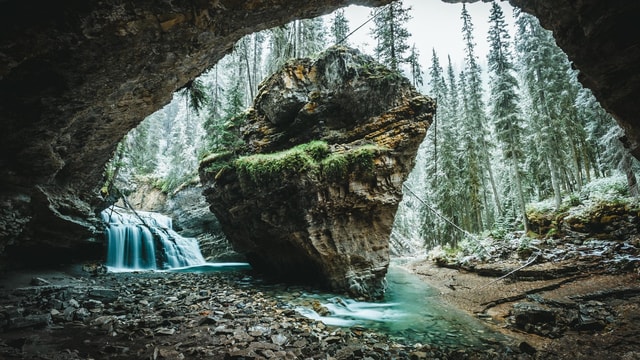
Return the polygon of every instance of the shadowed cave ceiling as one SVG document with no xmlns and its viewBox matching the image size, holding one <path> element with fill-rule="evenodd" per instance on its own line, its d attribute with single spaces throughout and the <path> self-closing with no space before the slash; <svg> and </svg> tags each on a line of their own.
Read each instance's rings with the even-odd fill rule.
<svg viewBox="0 0 640 360">
<path fill-rule="evenodd" d="M 286 23 L 294 19 L 318 16 L 350 4 L 377 6 L 390 2 L 386 0 L 313 0 L 306 1 L 278 0 L 196 0 L 188 2 L 156 1 L 90 1 L 80 0 L 28 2 L 15 0 L 0 0 L 0 120 L 4 128 L 0 139 L 0 253 L 10 253 L 15 261 L 27 252 L 38 261 L 33 249 L 40 249 L 42 256 L 51 257 L 53 249 L 60 249 L 67 256 L 80 256 L 101 246 L 101 234 L 95 213 L 101 202 L 99 192 L 103 169 L 120 139 L 146 117 L 169 102 L 173 93 L 222 58 L 243 35 Z M 636 23 L 640 9 L 640 2 L 624 0 L 510 0 L 511 4 L 538 17 L 543 26 L 553 31 L 557 42 L 580 71 L 580 81 L 592 90 L 604 107 L 614 115 L 626 133 L 626 145 L 635 157 L 640 158 L 640 101 L 640 31 Z M 475 2 L 460 0 L 428 0 L 451 2 Z"/>
</svg>

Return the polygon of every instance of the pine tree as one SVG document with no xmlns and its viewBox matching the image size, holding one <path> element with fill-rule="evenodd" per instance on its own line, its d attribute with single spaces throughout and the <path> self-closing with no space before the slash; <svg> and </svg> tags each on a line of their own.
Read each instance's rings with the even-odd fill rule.
<svg viewBox="0 0 640 360">
<path fill-rule="evenodd" d="M 536 175 L 540 195 L 552 194 L 557 208 L 561 207 L 562 191 L 568 192 L 580 188 L 587 167 L 583 165 L 589 162 L 587 135 L 578 123 L 579 117 L 574 107 L 580 86 L 566 56 L 556 45 L 551 33 L 541 27 L 536 19 L 524 13 L 518 13 L 516 22 L 518 29 L 516 40 L 516 48 L 519 59 L 519 70 L 529 103 L 527 117 L 529 126 L 533 131 L 533 144 L 529 146 L 529 151 L 535 151 L 538 155 L 536 162 L 545 166 L 536 165 L 530 169 Z"/>
<path fill-rule="evenodd" d="M 419 52 L 416 48 L 415 44 L 412 45 L 409 57 L 407 58 L 407 62 L 410 67 L 410 73 L 413 86 L 418 89 L 422 86 L 424 81 L 423 78 L 423 72 L 420 63 Z"/>
<path fill-rule="evenodd" d="M 267 73 L 272 73 L 278 70 L 287 60 L 292 58 L 309 57 L 323 50 L 326 44 L 325 29 L 322 18 L 313 18 L 315 19 L 296 20 L 290 23 L 280 27 L 272 29 L 269 33 L 269 46 L 270 50 L 266 61 L 267 65 Z"/>
<path fill-rule="evenodd" d="M 207 94 L 207 90 L 204 85 L 200 79 L 195 79 L 190 81 L 184 86 L 180 92 L 180 95 L 186 99 L 187 103 L 189 109 L 194 111 L 197 115 L 203 108 L 205 108 L 209 99 Z"/>
<path fill-rule="evenodd" d="M 435 49 L 433 49 L 431 65 L 429 69 L 429 82 L 430 94 L 436 98 L 438 103 L 436 118 L 430 129 L 430 137 L 433 150 L 429 157 L 431 165 L 428 170 L 426 181 L 431 192 L 425 198 L 433 205 L 433 209 L 424 209 L 424 218 L 433 220 L 424 222 L 423 233 L 425 238 L 431 246 L 438 244 L 448 244 L 453 247 L 457 246 L 462 234 L 450 224 L 442 219 L 439 214 L 457 224 L 459 224 L 461 203 L 460 169 L 458 161 L 461 153 L 457 147 L 458 139 L 455 138 L 458 108 L 458 93 L 456 81 L 450 57 L 447 72 L 448 76 L 446 80 Z M 434 214 L 436 210 L 439 215 Z"/>
<path fill-rule="evenodd" d="M 468 181 L 467 185 L 469 189 L 473 214 L 473 231 L 479 231 L 492 224 L 494 219 L 494 207 L 498 214 L 503 213 L 490 161 L 488 135 L 484 102 L 482 101 L 483 92 L 481 76 L 482 72 L 475 54 L 475 44 L 473 36 L 473 23 L 465 5 L 463 5 L 461 16 L 463 23 L 462 31 L 465 48 L 465 67 L 461 87 L 464 94 L 463 98 L 464 136 L 462 140 L 467 149 Z M 493 207 L 487 197 L 487 191 L 493 195 Z M 489 180 L 489 186 L 485 183 Z"/>
<path fill-rule="evenodd" d="M 491 114 L 493 118 L 497 138 L 501 145 L 503 157 L 509 162 L 512 181 L 515 188 L 516 201 L 525 233 L 528 231 L 528 223 L 526 213 L 526 202 L 522 184 L 520 164 L 524 161 L 525 154 L 521 150 L 522 138 L 522 121 L 518 105 L 519 99 L 517 92 L 518 84 L 514 74 L 514 64 L 512 58 L 509 39 L 510 39 L 502 10 L 497 3 L 493 1 L 490 13 L 490 26 L 488 38 L 490 49 L 488 56 L 488 63 L 491 74 Z"/>
<path fill-rule="evenodd" d="M 616 125 L 610 128 L 608 132 L 604 135 L 600 141 L 607 149 L 603 155 L 607 160 L 611 164 L 626 176 L 627 180 L 627 185 L 629 190 L 629 194 L 637 199 L 639 194 L 637 180 L 633 167 L 634 163 L 638 162 L 631 155 L 622 142 L 624 131 Z"/>
<path fill-rule="evenodd" d="M 336 44 L 340 43 L 347 46 L 349 45 L 347 37 L 350 31 L 349 27 L 349 23 L 345 16 L 345 12 L 344 9 L 338 9 L 334 14 L 334 18 L 333 16 L 330 29 L 333 39 L 333 43 Z"/>
<path fill-rule="evenodd" d="M 608 133 L 610 129 L 618 126 L 612 116 L 605 111 L 598 102 L 590 90 L 583 87 L 576 98 L 575 108 L 578 110 L 578 115 L 582 120 L 587 136 L 587 140 L 591 146 L 587 149 L 590 166 L 596 177 L 606 176 L 612 169 L 614 162 L 604 160 L 602 156 L 609 148 L 608 141 L 601 141 Z"/>
<path fill-rule="evenodd" d="M 376 10 L 372 14 L 375 25 L 372 32 L 374 38 L 377 42 L 374 52 L 378 61 L 384 64 L 393 70 L 399 71 L 400 65 L 406 61 L 405 55 L 409 48 L 407 42 L 410 36 L 406 26 L 407 21 L 411 18 L 409 12 L 411 8 L 404 8 L 401 0 L 393 2 Z"/>
</svg>

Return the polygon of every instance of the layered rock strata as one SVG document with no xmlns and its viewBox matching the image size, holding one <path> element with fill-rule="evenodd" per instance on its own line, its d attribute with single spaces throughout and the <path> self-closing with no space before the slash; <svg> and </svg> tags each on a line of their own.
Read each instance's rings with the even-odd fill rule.
<svg viewBox="0 0 640 360">
<path fill-rule="evenodd" d="M 237 157 L 230 153 L 213 155 L 202 161 L 200 169 L 201 180 L 206 187 L 204 193 L 227 236 L 237 250 L 245 254 L 255 269 L 280 278 L 316 282 L 338 291 L 346 291 L 355 296 L 380 297 L 384 290 L 384 279 L 389 261 L 389 237 L 395 213 L 402 195 L 401 186 L 413 166 L 416 153 L 435 112 L 435 102 L 416 92 L 407 79 L 387 69 L 355 50 L 336 47 L 328 50 L 314 60 L 303 59 L 290 62 L 264 82 L 252 108 L 242 116 L 243 156 Z"/>
</svg>

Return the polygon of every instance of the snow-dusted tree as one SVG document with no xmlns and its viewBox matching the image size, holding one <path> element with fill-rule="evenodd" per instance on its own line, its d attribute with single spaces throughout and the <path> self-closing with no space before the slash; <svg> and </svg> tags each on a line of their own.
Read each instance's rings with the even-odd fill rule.
<svg viewBox="0 0 640 360">
<path fill-rule="evenodd" d="M 462 31 L 465 49 L 465 62 L 464 73 L 461 79 L 461 90 L 463 94 L 463 133 L 462 144 L 466 147 L 467 177 L 466 187 L 470 190 L 469 197 L 473 213 L 472 230 L 480 231 L 494 222 L 494 213 L 502 214 L 502 210 L 490 160 L 487 123 L 483 99 L 482 72 L 475 54 L 474 28 L 471 17 L 464 4 L 460 15 L 463 22 Z M 493 197 L 493 205 L 487 197 L 487 193 L 491 193 Z"/>
<path fill-rule="evenodd" d="M 324 49 L 326 45 L 326 30 L 322 18 L 315 18 L 311 19 L 296 20 L 288 24 L 269 30 L 269 53 L 267 57 L 266 64 L 268 74 L 275 72 L 288 60 L 292 58 L 308 57 L 314 55 Z"/>
<path fill-rule="evenodd" d="M 410 68 L 410 72 L 412 83 L 415 88 L 420 89 L 424 83 L 423 74 L 422 68 L 420 64 L 420 55 L 418 50 L 414 44 L 411 48 L 410 54 L 407 60 L 408 65 L 409 63 Z"/>
<path fill-rule="evenodd" d="M 349 26 L 349 22 L 346 17 L 344 9 L 340 9 L 335 11 L 332 19 L 330 29 L 333 43 L 336 44 L 340 43 L 348 46 L 349 44 L 347 37 L 350 31 Z"/>
<path fill-rule="evenodd" d="M 519 60 L 519 71 L 528 101 L 527 114 L 528 125 L 533 132 L 528 150 L 538 154 L 538 160 L 529 163 L 537 165 L 528 170 L 540 180 L 536 183 L 542 187 L 540 193 L 545 197 L 549 192 L 553 195 L 556 207 L 560 207 L 563 191 L 571 191 L 581 186 L 584 169 L 583 163 L 589 159 L 588 152 L 584 151 L 588 144 L 584 126 L 578 123 L 579 119 L 574 105 L 580 86 L 566 56 L 556 45 L 551 33 L 540 26 L 537 19 L 525 13 L 518 13 L 516 22 L 517 26 L 516 47 Z M 540 181 L 546 178 L 550 181 Z"/>
<path fill-rule="evenodd" d="M 407 42 L 411 34 L 409 32 L 406 27 L 406 23 L 411 17 L 410 12 L 410 7 L 404 8 L 402 1 L 394 1 L 394 2 L 373 11 L 374 21 L 375 26 L 373 27 L 372 34 L 377 43 L 374 49 L 375 55 L 379 62 L 384 64 L 393 70 L 398 71 L 402 63 L 406 62 L 405 54 L 409 49 Z"/>
<path fill-rule="evenodd" d="M 490 12 L 490 27 L 488 37 L 490 49 L 488 55 L 488 63 L 491 77 L 490 84 L 491 93 L 490 112 L 498 141 L 504 158 L 510 165 L 511 180 L 515 191 L 511 191 L 515 196 L 519 215 L 525 231 L 528 232 L 528 223 L 526 213 L 526 201 L 521 178 L 520 164 L 524 162 L 525 155 L 521 148 L 522 142 L 522 120 L 519 106 L 518 85 L 515 75 L 514 65 L 510 47 L 510 37 L 502 10 L 498 3 L 493 2 Z"/>
</svg>

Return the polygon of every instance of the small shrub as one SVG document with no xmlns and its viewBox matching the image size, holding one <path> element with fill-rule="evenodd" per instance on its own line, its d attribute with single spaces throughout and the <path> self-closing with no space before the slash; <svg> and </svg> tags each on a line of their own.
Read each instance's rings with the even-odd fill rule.
<svg viewBox="0 0 640 360">
<path fill-rule="evenodd" d="M 309 143 L 301 145 L 300 149 L 309 155 L 314 161 L 318 162 L 322 160 L 327 157 L 330 153 L 330 149 L 327 143 L 323 141 L 313 141 Z"/>
<path fill-rule="evenodd" d="M 352 151 L 348 153 L 349 161 L 350 164 L 362 171 L 370 173 L 374 170 L 374 161 L 376 154 L 379 149 L 378 147 L 370 146 L 363 146 Z"/>
<path fill-rule="evenodd" d="M 600 199 L 607 198 L 625 197 L 629 195 L 629 191 L 626 178 L 624 175 L 617 175 L 609 177 L 596 179 L 585 185 L 582 190 L 583 197 Z"/>
<path fill-rule="evenodd" d="M 574 193 L 570 194 L 567 200 L 568 204 L 573 207 L 575 206 L 579 206 L 582 203 L 579 196 L 576 194 L 572 194 Z"/>
<path fill-rule="evenodd" d="M 347 158 L 348 157 L 341 153 L 333 153 L 326 158 L 322 160 L 321 164 L 321 170 L 325 177 L 330 180 L 335 181 L 345 178 L 346 175 L 349 169 L 349 162 Z"/>
</svg>

